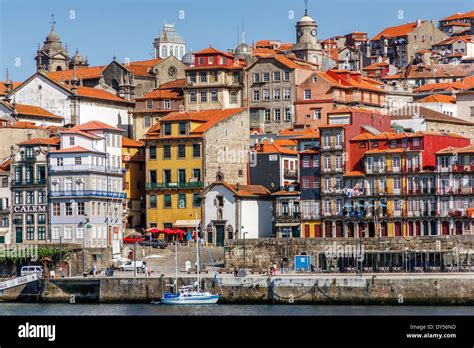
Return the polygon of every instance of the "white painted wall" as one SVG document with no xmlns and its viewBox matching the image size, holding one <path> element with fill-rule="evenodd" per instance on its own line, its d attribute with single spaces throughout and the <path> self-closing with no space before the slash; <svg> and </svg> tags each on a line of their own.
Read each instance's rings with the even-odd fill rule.
<svg viewBox="0 0 474 348">
<path fill-rule="evenodd" d="M 98 100 L 81 99 L 79 109 L 79 123 L 82 124 L 95 120 L 99 120 L 107 124 L 120 128 L 125 125 L 127 126 L 132 124 L 132 120 L 128 113 L 128 109 L 126 105 L 116 105 Z"/>
<path fill-rule="evenodd" d="M 418 103 L 422 106 L 432 110 L 440 112 L 449 116 L 456 117 L 457 117 L 457 105 L 452 103 Z"/>
<path fill-rule="evenodd" d="M 391 123 L 392 125 L 396 123 L 397 124 L 405 128 L 410 128 L 414 130 L 415 132 L 420 131 L 426 131 L 426 123 L 424 119 L 420 118 L 421 119 L 412 119 L 396 120 L 392 120 Z"/>
</svg>

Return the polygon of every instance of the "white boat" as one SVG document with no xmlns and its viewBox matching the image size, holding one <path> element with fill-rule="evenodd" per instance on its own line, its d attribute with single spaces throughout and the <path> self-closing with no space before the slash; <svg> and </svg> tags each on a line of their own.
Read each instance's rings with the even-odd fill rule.
<svg viewBox="0 0 474 348">
<path fill-rule="evenodd" d="M 183 286 L 173 293 L 166 291 L 160 301 L 161 304 L 181 305 L 204 304 L 216 304 L 219 299 L 219 295 L 210 293 L 211 292 L 200 291 L 200 273 L 199 250 L 199 237 L 197 233 L 197 215 L 196 218 L 196 229 L 195 227 L 196 234 L 197 272 L 197 281 L 195 286 Z M 177 272 L 177 264 L 178 260 L 177 255 L 177 243 L 175 243 L 175 261 L 176 265 L 175 270 L 175 278 L 174 287 L 177 288 L 178 275 Z M 197 291 L 193 289 L 197 287 Z"/>
</svg>

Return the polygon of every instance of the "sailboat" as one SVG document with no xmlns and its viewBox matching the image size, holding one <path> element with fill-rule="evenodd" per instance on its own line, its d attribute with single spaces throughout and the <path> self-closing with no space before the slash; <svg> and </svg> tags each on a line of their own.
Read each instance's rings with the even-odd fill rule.
<svg viewBox="0 0 474 348">
<path fill-rule="evenodd" d="M 195 219 L 196 243 L 197 263 L 197 279 L 196 286 L 184 286 L 177 289 L 178 276 L 177 271 L 177 242 L 175 248 L 175 261 L 176 265 L 175 270 L 175 280 L 174 284 L 175 289 L 175 293 L 165 292 L 160 302 L 162 304 L 182 305 L 201 304 L 217 304 L 220 295 L 204 291 L 200 291 L 200 273 L 199 250 L 199 239 L 197 227 L 197 213 Z"/>
</svg>

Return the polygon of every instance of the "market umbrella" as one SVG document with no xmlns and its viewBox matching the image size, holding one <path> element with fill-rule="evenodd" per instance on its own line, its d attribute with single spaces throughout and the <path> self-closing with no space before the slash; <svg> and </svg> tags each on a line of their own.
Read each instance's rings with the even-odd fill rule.
<svg viewBox="0 0 474 348">
<path fill-rule="evenodd" d="M 169 228 L 166 228 L 162 230 L 163 233 L 168 234 L 176 234 L 176 231 L 173 230 Z"/>
<path fill-rule="evenodd" d="M 151 228 L 146 232 L 151 233 L 159 233 L 163 231 L 155 227 L 153 228 Z"/>
</svg>

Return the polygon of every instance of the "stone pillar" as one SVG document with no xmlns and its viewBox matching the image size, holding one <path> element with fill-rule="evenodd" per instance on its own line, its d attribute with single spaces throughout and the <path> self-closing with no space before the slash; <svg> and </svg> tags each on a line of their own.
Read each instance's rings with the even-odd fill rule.
<svg viewBox="0 0 474 348">
<path fill-rule="evenodd" d="M 354 223 L 354 236 L 355 238 L 359 238 L 361 237 L 360 234 L 359 227 L 359 223 Z"/>
</svg>

